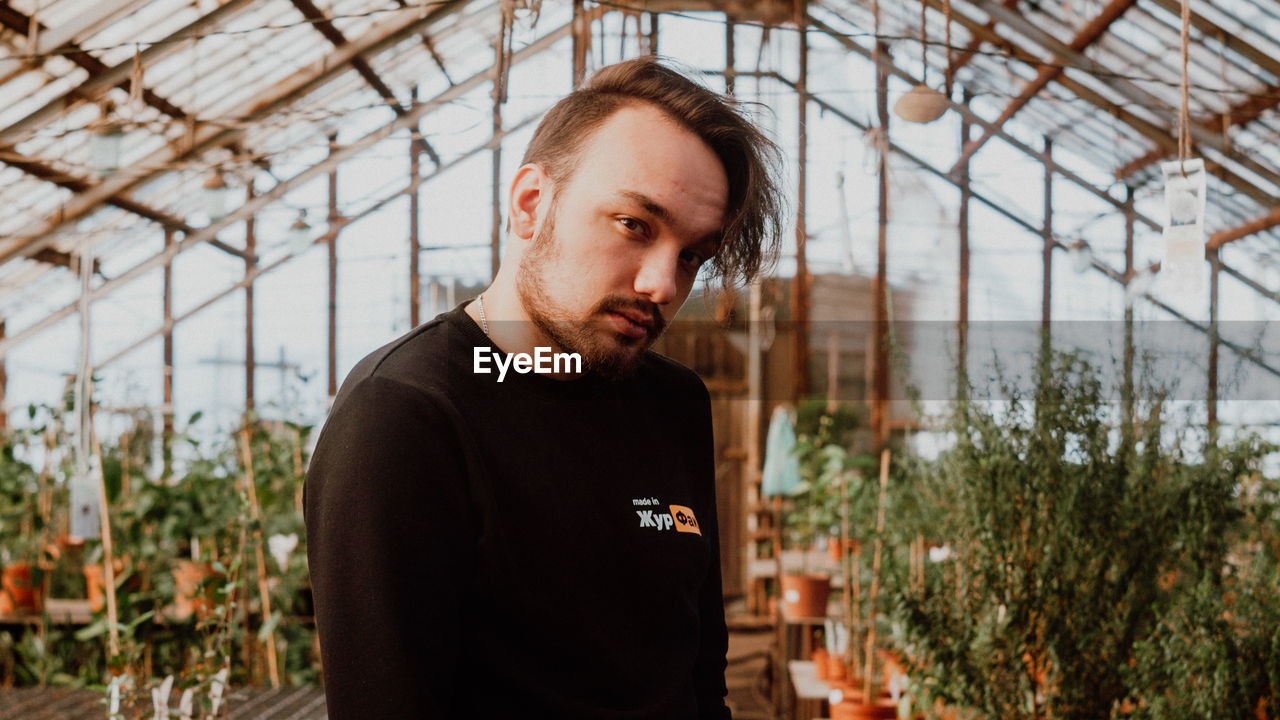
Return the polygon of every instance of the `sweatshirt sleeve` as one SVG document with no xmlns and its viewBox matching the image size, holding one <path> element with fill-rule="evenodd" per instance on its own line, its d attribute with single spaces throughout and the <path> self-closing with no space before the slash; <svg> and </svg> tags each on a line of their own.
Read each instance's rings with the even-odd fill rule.
<svg viewBox="0 0 1280 720">
<path fill-rule="evenodd" d="M 454 689 L 462 592 L 468 581 L 474 535 L 469 510 L 465 462 L 454 424 L 435 402 L 417 390 L 390 379 L 374 376 L 360 380 L 334 409 L 321 434 L 305 482 L 305 513 L 308 553 L 329 718 L 333 720 L 458 717 Z"/>
<path fill-rule="evenodd" d="M 699 439 L 695 449 L 702 456 L 698 459 L 705 500 L 701 512 L 706 517 L 699 519 L 700 527 L 709 537 L 712 551 L 707 576 L 700 591 L 699 602 L 701 634 L 699 651 L 694 668 L 699 720 L 727 720 L 732 716 L 725 702 L 727 691 L 725 677 L 728 634 L 724 612 L 718 524 L 716 509 L 714 443 L 709 394 L 699 378 L 695 395 L 700 405 L 698 415 L 702 420 L 695 436 Z"/>
</svg>

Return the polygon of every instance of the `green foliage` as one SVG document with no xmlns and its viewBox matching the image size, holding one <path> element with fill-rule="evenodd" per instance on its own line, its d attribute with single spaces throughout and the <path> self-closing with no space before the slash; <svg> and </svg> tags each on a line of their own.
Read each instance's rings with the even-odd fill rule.
<svg viewBox="0 0 1280 720">
<path fill-rule="evenodd" d="M 793 451 L 799 460 L 801 481 L 791 495 L 790 509 L 783 518 L 794 546 L 805 547 L 811 546 L 818 537 L 832 533 L 839 534 L 841 493 L 837 480 L 854 471 L 874 466 L 874 461 L 864 455 L 852 455 L 850 448 L 854 432 L 860 424 L 860 419 L 852 409 L 842 405 L 829 412 L 823 398 L 810 398 L 800 404 L 796 413 L 797 444 Z"/>
<path fill-rule="evenodd" d="M 917 522 L 941 536 L 954 553 L 952 560 L 927 566 L 923 586 L 899 585 L 899 616 L 907 649 L 929 695 L 1003 719 L 1107 717 L 1135 692 L 1134 682 L 1173 682 L 1179 674 L 1125 673 L 1135 657 L 1168 651 L 1159 631 L 1181 612 L 1197 628 L 1207 615 L 1191 599 L 1205 600 L 1211 593 L 1180 595 L 1160 582 L 1181 567 L 1194 579 L 1216 571 L 1232 544 L 1228 529 L 1241 518 L 1235 497 L 1242 478 L 1256 467 L 1265 449 L 1253 441 L 1206 449 L 1203 462 L 1191 462 L 1167 438 L 1180 436 L 1182 427 L 1168 425 L 1161 394 L 1143 387 L 1136 401 L 1138 423 L 1117 430 L 1108 420 L 1110 407 L 1094 369 L 1072 354 L 1042 355 L 1032 398 L 1006 386 L 1003 410 L 963 398 L 954 405 L 948 425 L 956 444 L 933 462 L 916 460 L 906 464 L 925 506 L 946 510 Z M 1149 670 L 1171 659 L 1144 664 Z"/>
</svg>

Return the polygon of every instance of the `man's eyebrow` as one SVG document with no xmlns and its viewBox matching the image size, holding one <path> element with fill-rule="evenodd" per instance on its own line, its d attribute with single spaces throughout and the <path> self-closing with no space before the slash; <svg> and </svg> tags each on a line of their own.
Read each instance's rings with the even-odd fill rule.
<svg viewBox="0 0 1280 720">
<path fill-rule="evenodd" d="M 618 194 L 623 197 L 637 203 L 647 212 L 669 225 L 675 224 L 672 213 L 665 207 L 649 196 L 641 192 L 633 190 L 620 190 Z M 722 236 L 721 230 L 717 230 L 704 236 L 698 240 L 698 244 L 713 244 L 718 251 Z"/>
</svg>

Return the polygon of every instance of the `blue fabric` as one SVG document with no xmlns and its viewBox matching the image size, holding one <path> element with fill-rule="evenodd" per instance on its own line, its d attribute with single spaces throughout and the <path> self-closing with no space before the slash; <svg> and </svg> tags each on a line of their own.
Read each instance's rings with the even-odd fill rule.
<svg viewBox="0 0 1280 720">
<path fill-rule="evenodd" d="M 800 474 L 798 458 L 792 454 L 797 442 L 790 415 L 784 407 L 778 406 L 772 416 L 766 440 L 765 459 L 762 476 L 762 494 L 766 497 L 792 494 L 800 483 Z"/>
</svg>

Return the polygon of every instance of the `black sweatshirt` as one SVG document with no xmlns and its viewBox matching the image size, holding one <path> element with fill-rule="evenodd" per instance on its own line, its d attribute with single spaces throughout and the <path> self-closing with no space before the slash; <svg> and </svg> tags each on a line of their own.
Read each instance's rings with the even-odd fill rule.
<svg viewBox="0 0 1280 720">
<path fill-rule="evenodd" d="M 659 719 L 726 718 L 724 673 L 727 641 L 719 566 L 710 406 L 706 389 L 694 372 L 649 351 L 634 378 L 612 382 L 592 373 L 565 382 L 533 373 L 475 374 L 474 347 L 500 353 L 460 306 L 364 358 L 346 379 L 319 438 L 305 483 L 307 543 L 330 719 L 499 717 Z"/>
</svg>

